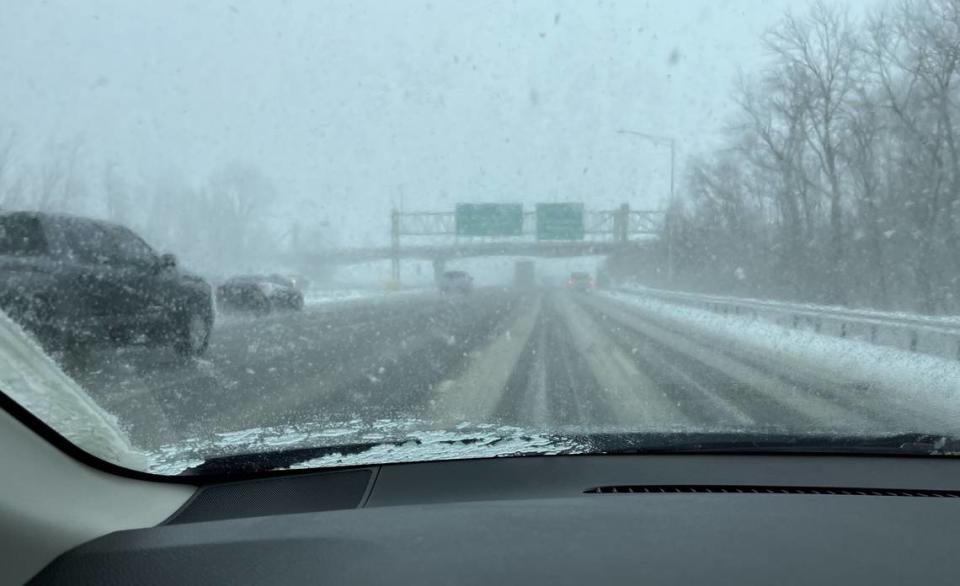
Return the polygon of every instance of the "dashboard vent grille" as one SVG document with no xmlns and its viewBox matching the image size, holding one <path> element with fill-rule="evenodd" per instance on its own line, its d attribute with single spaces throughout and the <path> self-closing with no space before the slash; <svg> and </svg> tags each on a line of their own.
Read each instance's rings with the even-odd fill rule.
<svg viewBox="0 0 960 586">
<path fill-rule="evenodd" d="M 715 494 L 788 494 L 821 495 L 878 496 L 953 498 L 960 498 L 960 491 L 925 490 L 921 489 L 894 489 L 854 488 L 771 486 L 742 486 L 732 485 L 728 486 L 682 485 L 617 485 L 596 487 L 585 490 L 585 494 L 673 494 L 692 493 Z"/>
</svg>

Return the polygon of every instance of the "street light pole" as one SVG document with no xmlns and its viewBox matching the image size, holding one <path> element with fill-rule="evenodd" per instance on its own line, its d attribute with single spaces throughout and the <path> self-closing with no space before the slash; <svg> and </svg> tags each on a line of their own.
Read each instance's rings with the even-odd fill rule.
<svg viewBox="0 0 960 586">
<path fill-rule="evenodd" d="M 658 146 L 669 146 L 670 150 L 670 190 L 669 194 L 671 202 L 675 194 L 675 171 L 676 149 L 676 141 L 673 137 L 669 137 L 645 133 L 637 131 L 621 129 L 616 132 L 619 134 L 637 136 L 645 139 Z"/>
<path fill-rule="evenodd" d="M 676 151 L 675 146 L 675 139 L 671 138 L 670 141 L 670 155 L 671 159 L 670 166 L 670 199 L 671 203 L 673 202 L 675 193 L 674 194 L 675 180 L 675 155 Z"/>
<path fill-rule="evenodd" d="M 676 151 L 676 140 L 672 137 L 668 137 L 630 130 L 621 129 L 616 132 L 620 134 L 636 136 L 647 140 L 658 146 L 669 146 L 670 150 L 670 179 L 668 213 L 669 206 L 673 204 L 675 196 L 675 173 Z M 668 283 L 672 283 L 674 275 L 673 248 L 673 225 L 667 212 L 665 216 L 667 232 L 667 277 Z"/>
<path fill-rule="evenodd" d="M 670 207 L 668 207 L 665 216 L 667 223 L 667 245 L 668 267 L 667 281 L 672 286 L 674 279 L 674 269 L 673 246 L 674 236 L 673 221 L 670 214 Z M 670 153 L 671 158 L 670 169 L 670 206 L 674 204 L 675 172 L 675 141 L 672 137 L 670 140 Z"/>
</svg>

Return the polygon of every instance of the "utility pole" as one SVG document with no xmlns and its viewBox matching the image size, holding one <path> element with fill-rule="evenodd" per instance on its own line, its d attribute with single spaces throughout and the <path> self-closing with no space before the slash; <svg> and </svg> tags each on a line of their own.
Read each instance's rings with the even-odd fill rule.
<svg viewBox="0 0 960 586">
<path fill-rule="evenodd" d="M 667 213 L 665 214 L 667 247 L 667 277 L 668 283 L 672 283 L 674 278 L 674 258 L 673 249 L 674 245 L 673 222 L 671 221 L 669 211 L 674 201 L 675 195 L 675 172 L 676 150 L 676 140 L 672 137 L 668 137 L 629 130 L 622 129 L 617 131 L 618 134 L 630 135 L 639 137 L 645 139 L 658 146 L 669 146 L 670 152 L 670 171 L 669 200 L 667 208 Z"/>
<path fill-rule="evenodd" d="M 630 237 L 630 204 L 624 203 L 620 205 L 620 232 L 617 237 L 621 244 L 626 244 Z"/>
<path fill-rule="evenodd" d="M 391 280 L 394 285 L 400 284 L 400 211 L 394 208 L 391 213 Z"/>
</svg>

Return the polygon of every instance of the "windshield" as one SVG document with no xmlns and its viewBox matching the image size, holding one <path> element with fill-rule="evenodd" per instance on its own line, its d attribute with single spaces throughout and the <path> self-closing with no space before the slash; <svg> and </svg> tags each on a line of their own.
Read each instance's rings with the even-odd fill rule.
<svg viewBox="0 0 960 586">
<path fill-rule="evenodd" d="M 960 4 L 946 0 L 595 2 L 564 0 L 465 2 L 438 0 L 136 3 L 90 0 L 7 3 L 0 26 L 0 391 L 91 455 L 143 471 L 168 474 L 538 454 L 611 453 L 664 450 L 952 453 L 960 417 Z"/>
</svg>

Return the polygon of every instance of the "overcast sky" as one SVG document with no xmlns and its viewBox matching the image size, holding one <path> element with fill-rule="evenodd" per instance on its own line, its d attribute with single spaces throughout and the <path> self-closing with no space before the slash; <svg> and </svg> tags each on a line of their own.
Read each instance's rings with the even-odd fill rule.
<svg viewBox="0 0 960 586">
<path fill-rule="evenodd" d="M 302 202 L 334 221 L 346 243 L 384 241 L 389 208 L 402 202 L 407 210 L 448 210 L 457 202 L 581 200 L 591 209 L 610 208 L 625 200 L 635 207 L 660 206 L 668 190 L 669 151 L 615 131 L 623 128 L 677 137 L 680 159 L 717 139 L 731 109 L 731 92 L 739 67 L 749 74 L 764 59 L 759 37 L 794 1 L 525 1 L 245 1 L 0 0 L 0 125 L 15 128 L 34 156 L 47 142 L 81 136 L 90 165 L 110 159 L 131 175 L 145 176 L 175 168 L 192 184 L 201 184 L 216 166 L 237 159 L 253 163 L 274 180 L 286 214 L 306 210 Z"/>
</svg>

